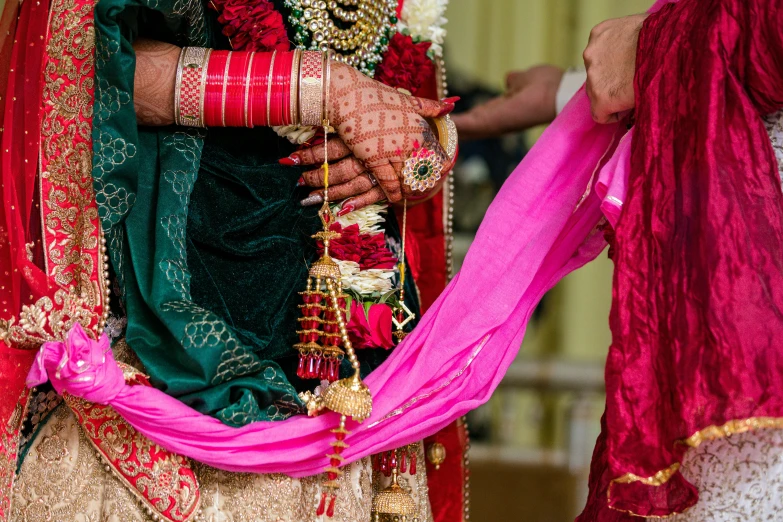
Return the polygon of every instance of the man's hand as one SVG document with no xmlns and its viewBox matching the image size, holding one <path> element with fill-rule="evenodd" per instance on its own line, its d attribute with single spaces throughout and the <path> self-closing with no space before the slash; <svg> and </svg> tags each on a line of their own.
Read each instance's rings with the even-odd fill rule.
<svg viewBox="0 0 783 522">
<path fill-rule="evenodd" d="M 609 123 L 618 121 L 626 111 L 633 109 L 635 103 L 633 82 L 635 71 L 635 61 L 639 33 L 647 14 L 642 14 L 604 21 L 592 29 L 583 57 L 587 72 L 586 91 L 590 100 L 593 119 L 599 123 Z"/>
<path fill-rule="evenodd" d="M 564 73 L 563 69 L 552 65 L 540 65 L 526 70 L 510 72 L 506 79 L 507 89 L 505 94 L 476 107 L 465 113 L 451 115 L 460 133 L 460 139 L 477 139 L 501 136 L 507 133 L 521 131 L 536 125 L 552 122 L 556 115 L 556 99 L 559 86 Z"/>
</svg>

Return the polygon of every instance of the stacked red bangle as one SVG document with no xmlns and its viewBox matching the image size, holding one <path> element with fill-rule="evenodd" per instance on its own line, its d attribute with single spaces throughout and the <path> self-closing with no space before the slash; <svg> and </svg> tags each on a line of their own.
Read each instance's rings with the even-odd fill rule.
<svg viewBox="0 0 783 522">
<path fill-rule="evenodd" d="M 207 74 L 204 98 L 204 126 L 220 126 L 243 127 L 288 125 L 296 123 L 296 101 L 291 93 L 296 93 L 296 86 L 291 83 L 298 78 L 299 51 L 265 53 L 247 52 L 213 51 L 207 66 Z"/>
</svg>

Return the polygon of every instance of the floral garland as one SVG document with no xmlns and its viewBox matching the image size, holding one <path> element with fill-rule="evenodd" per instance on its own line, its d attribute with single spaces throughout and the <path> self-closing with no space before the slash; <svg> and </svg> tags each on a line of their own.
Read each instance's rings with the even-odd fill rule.
<svg viewBox="0 0 783 522">
<path fill-rule="evenodd" d="M 341 238 L 332 242 L 330 248 L 332 256 L 340 266 L 344 287 L 350 297 L 348 330 L 354 345 L 359 348 L 393 348 L 391 309 L 398 303 L 394 284 L 397 280 L 397 258 L 390 249 L 399 250 L 383 232 L 382 227 L 388 205 L 371 205 L 338 218 L 332 228 L 344 234 Z M 444 15 L 448 0 L 404 0 L 396 28 L 374 73 L 375 80 L 415 96 L 427 79 L 433 76 L 435 68 L 434 60 L 442 56 L 446 20 Z M 233 49 L 259 51 L 290 50 L 290 44 L 284 17 L 269 0 L 211 0 L 210 6 L 219 13 L 218 20 L 223 26 L 223 34 L 229 38 Z M 305 145 L 318 135 L 319 129 L 307 126 L 290 125 L 273 128 L 279 135 L 298 145 Z"/>
</svg>

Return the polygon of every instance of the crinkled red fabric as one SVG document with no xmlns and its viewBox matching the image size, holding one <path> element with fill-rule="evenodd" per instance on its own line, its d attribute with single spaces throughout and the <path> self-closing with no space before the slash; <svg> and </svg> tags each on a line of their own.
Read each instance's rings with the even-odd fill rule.
<svg viewBox="0 0 783 522">
<path fill-rule="evenodd" d="M 590 482 L 590 501 L 579 521 L 635 520 L 623 512 L 644 516 L 662 516 L 686 510 L 698 500 L 698 491 L 678 473 L 661 485 L 610 482 L 628 473 L 647 478 L 681 460 L 687 447 L 679 442 L 707 427 L 739 419 L 762 417 L 783 418 L 783 211 L 783 199 L 777 165 L 761 116 L 783 108 L 783 11 L 780 0 L 681 0 L 649 16 L 640 34 L 635 82 L 637 108 L 628 195 L 616 231 L 615 274 L 610 322 L 614 339 L 607 360 L 607 402 L 603 433 L 598 442 Z"/>
</svg>

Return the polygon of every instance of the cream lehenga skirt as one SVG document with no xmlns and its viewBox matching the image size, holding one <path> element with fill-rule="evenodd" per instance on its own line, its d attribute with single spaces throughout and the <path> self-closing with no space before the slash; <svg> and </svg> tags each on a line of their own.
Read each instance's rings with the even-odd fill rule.
<svg viewBox="0 0 783 522">
<path fill-rule="evenodd" d="M 145 510 L 135 497 L 98 455 L 68 407 L 63 404 L 54 411 L 35 438 L 22 466 L 14 486 L 10 522 L 153 522 L 153 515 Z M 321 496 L 322 476 L 295 479 L 282 475 L 255 475 L 224 472 L 202 465 L 195 466 L 201 493 L 201 509 L 194 522 L 307 522 L 312 521 L 357 522 L 370 521 L 373 492 L 388 486 L 388 479 L 380 474 L 374 474 L 368 457 L 346 467 L 341 479 L 342 483 L 333 519 L 316 516 L 316 509 Z M 432 522 L 424 465 L 418 467 L 416 475 L 402 474 L 399 483 L 412 494 L 417 506 L 416 519 L 420 522 Z M 423 448 L 419 443 L 419 462 L 424 462 Z"/>
</svg>

